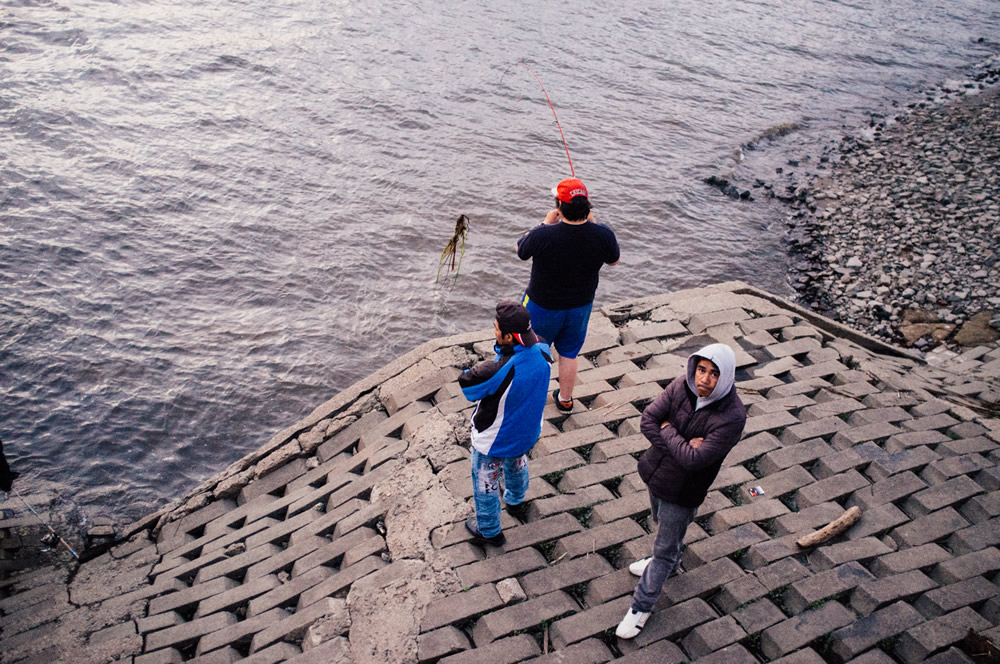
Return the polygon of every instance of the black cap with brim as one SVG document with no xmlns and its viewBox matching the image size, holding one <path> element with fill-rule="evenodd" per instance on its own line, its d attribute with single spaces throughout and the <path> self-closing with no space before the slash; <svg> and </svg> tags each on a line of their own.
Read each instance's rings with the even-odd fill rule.
<svg viewBox="0 0 1000 664">
<path fill-rule="evenodd" d="M 538 342 L 538 338 L 531 328 L 530 315 L 526 308 L 516 302 L 507 300 L 498 302 L 496 309 L 496 319 L 502 334 L 511 334 L 518 343 L 525 346 L 531 346 Z"/>
</svg>

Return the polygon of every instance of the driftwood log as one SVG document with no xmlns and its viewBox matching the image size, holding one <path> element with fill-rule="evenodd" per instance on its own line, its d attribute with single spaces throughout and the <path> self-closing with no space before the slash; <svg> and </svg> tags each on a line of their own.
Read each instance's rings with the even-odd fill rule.
<svg viewBox="0 0 1000 664">
<path fill-rule="evenodd" d="M 855 506 L 847 510 L 839 517 L 821 529 L 800 538 L 796 542 L 799 547 L 806 548 L 812 547 L 827 541 L 844 532 L 860 519 L 861 515 L 861 511 L 859 507 Z"/>
</svg>

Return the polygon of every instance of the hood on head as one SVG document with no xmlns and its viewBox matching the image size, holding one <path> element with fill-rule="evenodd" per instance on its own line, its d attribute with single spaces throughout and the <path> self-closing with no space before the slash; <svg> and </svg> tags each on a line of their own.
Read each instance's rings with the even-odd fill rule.
<svg viewBox="0 0 1000 664">
<path fill-rule="evenodd" d="M 717 342 L 704 347 L 690 356 L 687 367 L 687 384 L 690 390 L 697 396 L 697 391 L 694 378 L 696 365 L 700 359 L 708 359 L 718 368 L 720 375 L 716 387 L 708 397 L 697 397 L 696 410 L 708 405 L 726 396 L 733 387 L 735 380 L 735 354 L 729 346 Z"/>
</svg>

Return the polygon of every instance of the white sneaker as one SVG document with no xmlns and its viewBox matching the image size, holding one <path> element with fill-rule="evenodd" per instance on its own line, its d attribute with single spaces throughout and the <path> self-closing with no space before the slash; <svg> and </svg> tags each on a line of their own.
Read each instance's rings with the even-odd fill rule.
<svg viewBox="0 0 1000 664">
<path fill-rule="evenodd" d="M 631 574 L 641 577 L 649 563 L 651 562 L 652 558 L 645 558 L 634 562 L 629 566 L 629 570 Z"/>
<path fill-rule="evenodd" d="M 642 629 L 651 613 L 649 612 L 639 612 L 630 608 L 616 629 L 616 636 L 623 639 L 631 639 L 637 636 Z"/>
</svg>

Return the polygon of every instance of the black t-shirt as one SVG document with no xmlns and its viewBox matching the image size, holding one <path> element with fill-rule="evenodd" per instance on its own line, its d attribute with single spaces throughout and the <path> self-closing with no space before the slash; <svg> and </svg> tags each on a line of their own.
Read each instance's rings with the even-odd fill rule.
<svg viewBox="0 0 1000 664">
<path fill-rule="evenodd" d="M 533 259 L 532 268 L 527 293 L 530 299 L 543 308 L 561 310 L 583 306 L 593 301 L 598 284 L 600 268 L 606 263 L 614 263 L 619 260 L 620 252 L 616 238 L 612 230 L 605 225 L 591 222 L 576 225 L 561 222 L 554 224 L 542 224 L 533 229 L 518 241 L 518 256 L 523 260 Z"/>
</svg>

